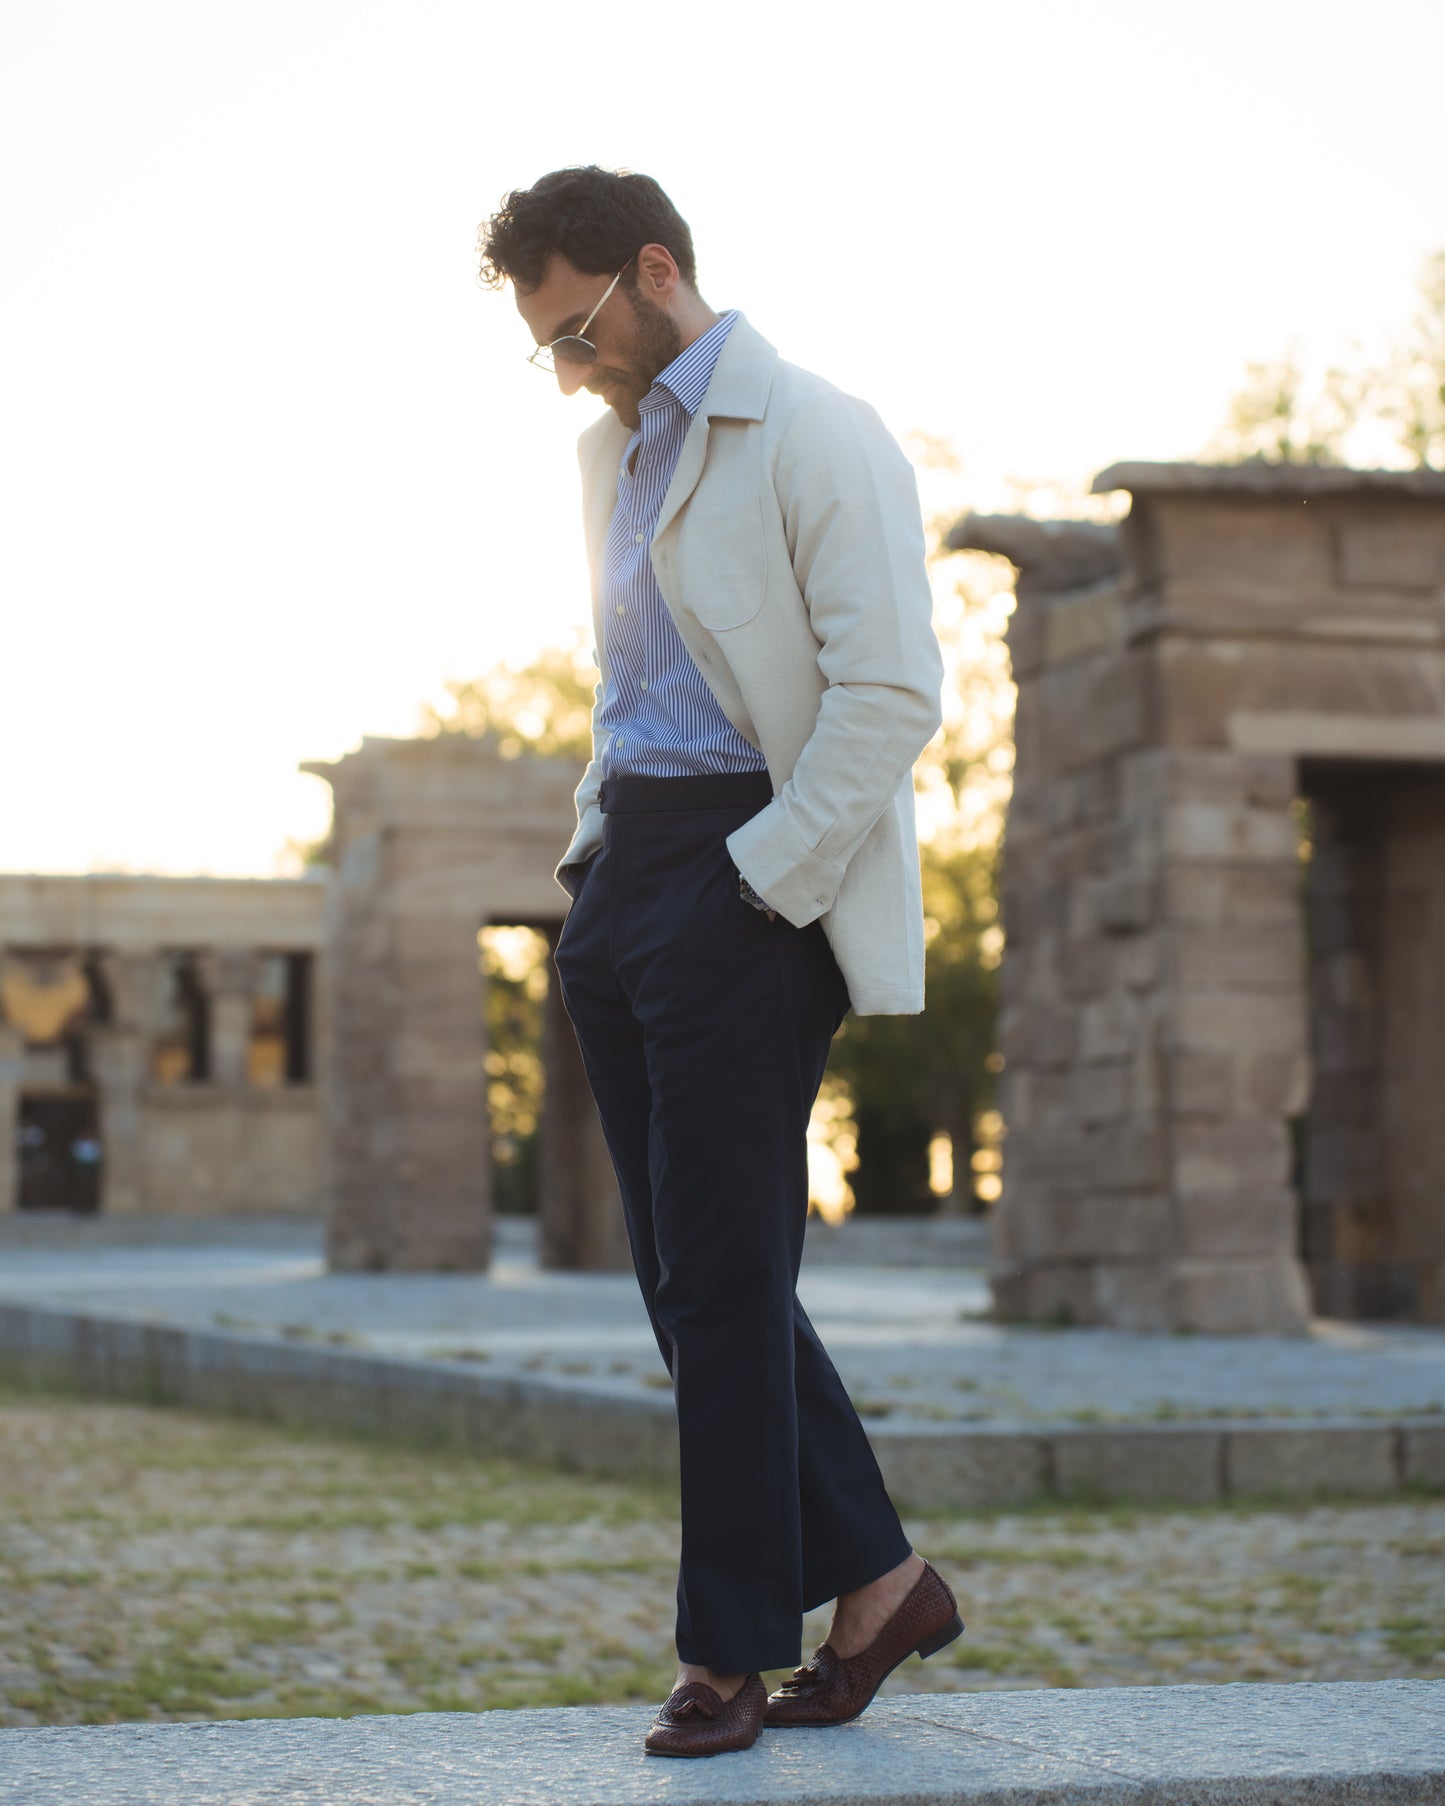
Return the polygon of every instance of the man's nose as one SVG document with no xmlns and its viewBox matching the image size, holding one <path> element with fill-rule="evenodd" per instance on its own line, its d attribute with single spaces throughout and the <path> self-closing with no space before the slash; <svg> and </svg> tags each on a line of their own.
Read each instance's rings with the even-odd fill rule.
<svg viewBox="0 0 1445 1806">
<path fill-rule="evenodd" d="M 576 393 L 583 385 L 591 367 L 559 357 L 555 361 L 555 371 L 560 389 L 564 395 L 570 396 Z"/>
</svg>

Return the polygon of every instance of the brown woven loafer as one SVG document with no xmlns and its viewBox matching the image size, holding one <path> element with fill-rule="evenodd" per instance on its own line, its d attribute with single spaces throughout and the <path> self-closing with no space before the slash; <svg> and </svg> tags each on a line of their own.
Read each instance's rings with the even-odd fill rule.
<svg viewBox="0 0 1445 1806">
<path fill-rule="evenodd" d="M 841 1657 L 826 1641 L 818 1647 L 811 1661 L 768 1698 L 765 1721 L 769 1728 L 837 1725 L 855 1718 L 868 1706 L 885 1677 L 911 1653 L 927 1658 L 959 1636 L 964 1628 L 954 1595 L 932 1566 L 925 1562 L 924 1572 L 894 1614 L 865 1649 L 850 1657 Z"/>
<path fill-rule="evenodd" d="M 655 1756 L 702 1757 L 751 1747 L 762 1731 L 768 1696 L 760 1675 L 755 1672 L 749 1675 L 733 1698 L 725 1702 L 714 1689 L 702 1682 L 690 1682 L 674 1691 L 660 1709 L 645 1741 L 646 1752 Z"/>
</svg>

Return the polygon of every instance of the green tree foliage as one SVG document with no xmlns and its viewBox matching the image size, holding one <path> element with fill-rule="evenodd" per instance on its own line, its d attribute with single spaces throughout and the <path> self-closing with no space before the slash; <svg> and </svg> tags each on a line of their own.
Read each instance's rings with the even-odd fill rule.
<svg viewBox="0 0 1445 1806">
<path fill-rule="evenodd" d="M 485 1002 L 488 1048 L 486 1059 L 488 1113 L 493 1159 L 493 1186 L 495 1207 L 505 1213 L 524 1213 L 535 1209 L 538 1175 L 538 1131 L 545 1079 L 540 1056 L 546 991 L 549 979 L 546 938 L 526 926 L 486 928 L 480 936 L 481 969 L 486 979 Z"/>
<path fill-rule="evenodd" d="M 853 1098 L 860 1161 L 851 1181 L 858 1209 L 865 1212 L 926 1211 L 938 1205 L 929 1184 L 929 1144 L 943 1134 L 953 1145 L 954 1209 L 978 1209 L 971 1164 L 994 1112 L 997 971 L 1003 945 L 996 894 L 997 861 L 1012 769 L 1012 700 L 1004 633 L 1012 602 L 1012 570 L 1006 561 L 976 553 L 953 556 L 934 554 L 935 624 L 945 657 L 944 724 L 920 760 L 917 773 L 926 945 L 926 1011 L 917 1017 L 848 1017 L 832 1049 L 829 1070 L 844 1080 Z M 948 477 L 958 475 L 945 455 L 940 461 Z M 941 543 L 941 518 L 930 537 Z"/>
<path fill-rule="evenodd" d="M 1258 458 L 1274 462 L 1339 465 L 1345 462 L 1345 440 L 1362 415 L 1368 387 L 1366 379 L 1339 369 L 1331 369 L 1316 390 L 1309 390 L 1295 355 L 1279 361 L 1247 365 L 1245 382 L 1232 400 L 1226 422 L 1209 447 L 1209 456 L 1227 462 Z"/>
<path fill-rule="evenodd" d="M 1445 468 L 1445 253 L 1443 249 L 1426 260 L 1419 281 L 1417 307 L 1411 326 L 1380 365 L 1330 369 L 1319 383 L 1308 382 L 1296 355 L 1247 366 L 1245 381 L 1230 403 L 1227 420 L 1206 449 L 1205 456 L 1220 461 L 1260 460 L 1311 464 L 1340 464 L 1348 461 L 1347 443 L 1360 427 L 1378 423 L 1393 429 L 1397 450 L 1415 466 Z"/>
<path fill-rule="evenodd" d="M 423 735 L 464 734 L 475 738 L 494 737 L 503 756 L 573 757 L 585 763 L 591 751 L 590 723 L 596 676 L 579 636 L 571 645 L 543 649 L 532 662 L 517 668 L 500 666 L 474 679 L 447 683 L 450 706 L 442 710 L 425 704 L 419 729 Z"/>
<path fill-rule="evenodd" d="M 981 1117 L 993 1104 L 998 945 L 994 847 L 980 846 L 946 851 L 925 847 L 922 860 L 927 943 L 927 1009 L 919 1016 L 849 1016 L 834 1043 L 829 1068 L 849 1086 L 857 1125 L 859 1165 L 851 1180 L 858 1208 L 866 1212 L 928 1211 L 937 1205 L 929 1187 L 929 1145 L 937 1133 L 948 1134 L 953 1146 L 956 1202 L 964 1208 L 977 1207 L 968 1181 Z"/>
<path fill-rule="evenodd" d="M 1445 469 L 1445 248 L 1428 259 L 1419 284 L 1419 304 L 1410 332 L 1385 374 L 1382 412 L 1397 425 L 1401 445 L 1417 466 Z"/>
</svg>

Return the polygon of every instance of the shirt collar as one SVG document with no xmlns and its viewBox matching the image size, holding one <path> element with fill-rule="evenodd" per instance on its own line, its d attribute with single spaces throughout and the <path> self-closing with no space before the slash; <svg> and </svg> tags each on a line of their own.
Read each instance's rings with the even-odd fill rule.
<svg viewBox="0 0 1445 1806">
<path fill-rule="evenodd" d="M 653 387 L 639 405 L 640 412 L 661 408 L 670 397 L 680 404 L 690 418 L 695 416 L 709 385 L 721 348 L 738 317 L 737 310 L 732 310 L 723 314 L 710 328 L 675 358 L 656 378 Z"/>
</svg>

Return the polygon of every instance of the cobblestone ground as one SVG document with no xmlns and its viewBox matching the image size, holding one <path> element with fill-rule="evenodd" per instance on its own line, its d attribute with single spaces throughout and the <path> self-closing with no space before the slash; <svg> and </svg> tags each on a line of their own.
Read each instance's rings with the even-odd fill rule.
<svg viewBox="0 0 1445 1806">
<path fill-rule="evenodd" d="M 297 1435 L 175 1412 L 0 1395 L 0 1725 L 452 1709 L 660 1699 L 670 1685 L 676 1503 L 666 1490 Z M 1445 1676 L 1445 1499 L 1288 1510 L 1035 1511 L 910 1522 L 910 1534 L 955 1583 L 970 1627 L 962 1640 L 926 1665 L 912 1659 L 889 1680 L 888 1690 Z M 809 1616 L 805 1649 L 825 1634 L 827 1610 Z"/>
</svg>

